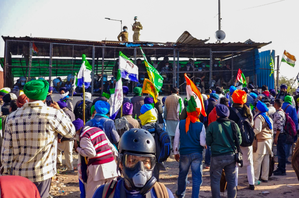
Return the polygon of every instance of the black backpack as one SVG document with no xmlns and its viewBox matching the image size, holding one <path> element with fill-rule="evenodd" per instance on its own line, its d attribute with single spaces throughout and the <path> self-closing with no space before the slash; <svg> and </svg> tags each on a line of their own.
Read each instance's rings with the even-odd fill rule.
<svg viewBox="0 0 299 198">
<path fill-rule="evenodd" d="M 243 117 L 240 113 L 236 108 L 231 108 L 236 114 L 238 116 L 239 120 L 237 124 L 238 124 L 242 138 L 242 142 L 240 146 L 244 147 L 248 147 L 252 145 L 255 135 L 253 128 L 248 118 Z"/>
<path fill-rule="evenodd" d="M 76 119 L 79 118 L 83 120 L 83 99 L 82 101 L 78 101 L 75 107 L 74 112 Z M 92 103 L 93 102 L 87 101 L 85 103 L 85 120 L 86 122 L 90 120 L 91 116 L 91 111 L 90 113 L 91 109 Z"/>
<path fill-rule="evenodd" d="M 153 136 L 155 140 L 156 146 L 156 154 L 157 162 L 162 163 L 160 162 L 166 161 L 170 154 L 170 138 L 167 132 L 162 129 L 157 123 L 151 123 L 143 126 L 142 128 L 150 132 Z"/>
</svg>

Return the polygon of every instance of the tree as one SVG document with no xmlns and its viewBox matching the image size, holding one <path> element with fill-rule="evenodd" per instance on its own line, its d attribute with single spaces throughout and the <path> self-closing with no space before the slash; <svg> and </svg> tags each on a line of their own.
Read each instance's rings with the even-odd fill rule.
<svg viewBox="0 0 299 198">
<path fill-rule="evenodd" d="M 279 85 L 284 84 L 288 86 L 288 92 L 292 94 L 293 93 L 295 92 L 297 87 L 297 83 L 295 79 L 295 78 L 288 79 L 287 77 L 283 76 L 282 75 L 279 79 Z"/>
</svg>

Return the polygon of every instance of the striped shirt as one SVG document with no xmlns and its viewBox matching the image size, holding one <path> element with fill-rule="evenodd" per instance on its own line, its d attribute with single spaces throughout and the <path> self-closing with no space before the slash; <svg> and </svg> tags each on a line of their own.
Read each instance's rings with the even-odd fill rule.
<svg viewBox="0 0 299 198">
<path fill-rule="evenodd" d="M 68 116 L 62 110 L 58 110 L 47 106 L 41 101 L 37 101 L 33 102 L 27 103 L 24 106 L 18 109 L 7 117 L 1 157 L 2 164 L 4 169 L 3 174 L 6 175 L 17 175 L 25 177 L 34 182 L 44 181 L 50 178 L 56 174 L 57 142 L 57 135 L 58 133 L 67 138 L 72 138 L 76 133 L 75 128 Z"/>
<path fill-rule="evenodd" d="M 88 165 L 93 164 L 93 165 L 100 164 L 104 164 L 109 162 L 114 161 L 113 152 L 110 147 L 109 145 L 110 141 L 107 139 L 106 135 L 102 129 L 95 127 L 93 127 L 85 126 L 81 135 L 80 136 L 80 143 L 83 138 L 88 138 L 92 145 L 88 146 L 93 150 L 93 154 L 88 156 L 89 160 L 88 161 Z"/>
</svg>

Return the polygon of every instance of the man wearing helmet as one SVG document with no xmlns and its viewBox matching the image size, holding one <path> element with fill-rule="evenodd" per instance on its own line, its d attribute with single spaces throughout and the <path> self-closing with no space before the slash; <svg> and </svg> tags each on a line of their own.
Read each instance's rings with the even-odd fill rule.
<svg viewBox="0 0 299 198">
<path fill-rule="evenodd" d="M 119 144 L 119 150 L 118 165 L 122 171 L 123 178 L 118 181 L 113 181 L 98 188 L 93 197 L 94 198 L 103 197 L 104 194 L 106 198 L 118 197 L 147 197 L 170 197 L 170 198 L 174 197 L 170 190 L 166 188 L 164 184 L 157 182 L 156 178 L 152 174 L 154 168 L 156 163 L 156 148 L 155 141 L 152 135 L 147 131 L 143 129 L 137 129 L 133 128 L 123 134 Z"/>
</svg>

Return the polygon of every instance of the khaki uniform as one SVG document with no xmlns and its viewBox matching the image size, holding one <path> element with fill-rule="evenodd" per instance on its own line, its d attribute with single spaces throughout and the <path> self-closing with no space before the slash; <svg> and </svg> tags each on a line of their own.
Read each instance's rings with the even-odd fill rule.
<svg viewBox="0 0 299 198">
<path fill-rule="evenodd" d="M 118 35 L 117 39 L 118 37 L 118 41 L 128 42 L 128 32 L 124 31 L 123 31 Z M 121 41 L 120 39 L 121 37 Z"/>
<path fill-rule="evenodd" d="M 133 24 L 132 29 L 134 31 L 133 38 L 133 42 L 139 41 L 139 39 L 140 33 L 139 33 L 141 29 L 142 31 L 143 27 L 140 22 L 137 22 L 137 21 Z"/>
</svg>

